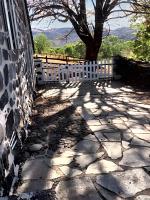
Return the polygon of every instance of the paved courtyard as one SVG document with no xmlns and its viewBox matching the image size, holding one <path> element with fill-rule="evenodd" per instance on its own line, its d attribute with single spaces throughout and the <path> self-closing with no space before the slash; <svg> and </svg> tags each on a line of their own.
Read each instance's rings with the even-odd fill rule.
<svg viewBox="0 0 150 200">
<path fill-rule="evenodd" d="M 22 159 L 22 164 L 20 167 L 20 180 L 14 194 L 21 195 L 26 192 L 27 197 L 32 197 L 40 191 L 45 192 L 47 195 L 41 198 L 37 195 L 35 199 L 81 200 L 121 200 L 125 199 L 132 200 L 150 200 L 150 97 L 150 93 L 142 91 L 136 90 L 131 87 L 124 86 L 116 82 L 106 82 L 76 83 L 41 87 L 39 91 L 34 107 L 34 112 L 32 117 L 31 130 L 22 153 L 18 159 Z"/>
</svg>

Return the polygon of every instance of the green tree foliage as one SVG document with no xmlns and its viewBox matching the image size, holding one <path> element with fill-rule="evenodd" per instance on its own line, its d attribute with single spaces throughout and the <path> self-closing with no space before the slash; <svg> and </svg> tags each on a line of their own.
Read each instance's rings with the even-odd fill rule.
<svg viewBox="0 0 150 200">
<path fill-rule="evenodd" d="M 150 25 L 150 0 L 139 0 L 138 6 L 137 4 L 134 9 L 136 10 L 137 14 L 135 15 L 134 16 L 132 20 L 133 22 L 134 27 L 138 30 L 136 37 L 137 38 L 134 43 L 134 50 L 135 58 L 138 60 L 150 61 Z M 138 14 L 140 10 L 141 14 Z"/>
<path fill-rule="evenodd" d="M 120 55 L 126 56 L 126 52 L 128 52 L 128 56 L 130 51 L 131 53 L 132 45 L 132 41 L 127 41 L 117 38 L 119 37 L 113 36 L 108 36 L 103 39 L 101 48 L 99 54 L 99 59 L 102 58 L 108 58 L 113 56 Z"/>
<path fill-rule="evenodd" d="M 136 24 L 135 26 L 138 31 L 136 37 L 136 39 L 134 43 L 134 53 L 136 57 L 137 61 L 138 60 L 150 61 L 150 14 L 147 14 L 143 16 L 142 19 L 139 16 L 134 19 Z M 137 20 L 139 19 L 143 20 L 143 22 L 141 23 L 136 23 L 136 19 Z"/>
<path fill-rule="evenodd" d="M 51 47 L 51 43 L 49 39 L 47 38 L 45 34 L 39 34 L 35 36 L 34 39 L 35 53 L 42 54 L 40 53 L 45 53 L 49 52 Z"/>
<path fill-rule="evenodd" d="M 84 58 L 85 56 L 85 46 L 83 42 L 82 41 L 78 41 L 78 42 L 68 44 L 63 47 L 64 49 L 65 54 L 68 56 L 80 58 Z"/>
<path fill-rule="evenodd" d="M 134 43 L 134 53 L 137 59 L 139 60 L 150 61 L 150 25 L 143 23 L 143 24 L 138 25 L 138 29 L 137 38 Z"/>
</svg>

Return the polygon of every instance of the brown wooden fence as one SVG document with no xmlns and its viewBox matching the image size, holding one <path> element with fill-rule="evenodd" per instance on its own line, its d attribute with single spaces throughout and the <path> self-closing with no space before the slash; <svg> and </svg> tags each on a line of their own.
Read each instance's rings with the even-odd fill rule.
<svg viewBox="0 0 150 200">
<path fill-rule="evenodd" d="M 49 63 L 56 64 L 54 63 L 61 64 L 69 64 L 82 63 L 86 60 L 82 59 L 80 59 L 75 57 L 71 57 L 63 55 L 48 55 L 44 54 L 42 55 L 34 55 L 34 59 L 38 59 L 42 60 L 43 63 Z"/>
</svg>

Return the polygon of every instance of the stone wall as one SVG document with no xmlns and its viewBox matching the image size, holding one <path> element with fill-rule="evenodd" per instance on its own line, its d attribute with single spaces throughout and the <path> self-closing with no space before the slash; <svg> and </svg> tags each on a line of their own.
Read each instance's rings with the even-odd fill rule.
<svg viewBox="0 0 150 200">
<path fill-rule="evenodd" d="M 4 7 L 4 1 L 2 0 L 0 3 L 0 195 L 6 194 L 9 190 L 11 186 L 14 176 L 17 176 L 17 155 L 22 146 L 24 141 L 27 136 L 28 132 L 27 130 L 31 113 L 32 100 L 32 96 L 34 87 L 33 74 L 34 71 L 33 66 L 33 49 L 28 18 L 26 11 L 26 5 L 24 0 L 15 0 L 14 10 L 16 18 L 16 29 L 15 40 L 18 46 L 15 48 L 10 47 L 10 37 L 7 23 L 5 18 Z"/>
<path fill-rule="evenodd" d="M 114 74 L 125 82 L 126 82 L 129 84 L 130 84 L 134 85 L 138 87 L 149 88 L 150 86 L 150 63 L 146 62 L 139 61 L 135 61 L 131 59 L 128 59 L 124 57 L 119 56 L 115 56 L 117 57 L 114 57 Z"/>
</svg>

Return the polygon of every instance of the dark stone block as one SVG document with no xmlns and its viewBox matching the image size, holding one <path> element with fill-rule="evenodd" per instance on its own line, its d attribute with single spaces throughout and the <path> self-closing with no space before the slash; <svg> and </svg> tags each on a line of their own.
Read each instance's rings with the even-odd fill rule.
<svg viewBox="0 0 150 200">
<path fill-rule="evenodd" d="M 7 171 L 9 168 L 9 163 L 8 156 L 10 152 L 10 149 L 8 145 L 6 145 L 3 152 L 2 157 L 4 167 Z"/>
<path fill-rule="evenodd" d="M 19 87 L 19 95 L 22 96 L 22 89 L 23 88 Z"/>
<path fill-rule="evenodd" d="M 0 109 L 3 110 L 5 106 L 8 102 L 9 99 L 7 90 L 5 90 L 5 91 L 1 97 L 0 100 Z"/>
<path fill-rule="evenodd" d="M 2 91 L 3 87 L 3 78 L 1 72 L 0 73 L 0 91 Z"/>
<path fill-rule="evenodd" d="M 3 45 L 4 43 L 5 38 L 5 34 L 2 32 L 0 32 L 0 44 Z"/>
<path fill-rule="evenodd" d="M 11 110 L 7 118 L 6 125 L 6 134 L 9 139 L 11 138 L 14 128 L 14 115 L 13 110 Z"/>
<path fill-rule="evenodd" d="M 5 84 L 7 87 L 9 80 L 9 75 L 8 66 L 7 63 L 4 67 L 3 71 L 4 73 Z"/>
<path fill-rule="evenodd" d="M 13 84 L 13 88 L 15 91 L 16 87 L 16 81 L 14 79 Z"/>
<path fill-rule="evenodd" d="M 13 106 L 15 103 L 11 97 L 9 102 L 11 107 L 13 107 Z"/>
<path fill-rule="evenodd" d="M 19 82 L 20 81 L 16 80 L 16 87 L 19 87 Z"/>
<path fill-rule="evenodd" d="M 2 125 L 0 123 L 0 145 L 4 139 L 5 135 L 4 136 L 4 131 Z"/>
<path fill-rule="evenodd" d="M 13 87 L 12 83 L 10 81 L 9 85 L 9 89 L 10 93 L 12 93 Z"/>
<path fill-rule="evenodd" d="M 2 63 L 2 51 L 0 47 L 0 66 Z"/>
<path fill-rule="evenodd" d="M 2 16 L 0 16 L 0 30 L 2 30 L 2 24 L 4 24 L 2 23 Z M 1 14 L 1 11 L 0 11 L 0 14 Z M 1 10 L 1 9 L 0 9 Z"/>
<path fill-rule="evenodd" d="M 15 123 L 15 127 L 18 127 L 20 122 L 20 114 L 19 109 L 15 109 L 14 114 Z"/>
<path fill-rule="evenodd" d="M 3 56 L 4 60 L 8 60 L 9 55 L 7 50 L 5 49 L 3 49 Z"/>
<path fill-rule="evenodd" d="M 16 77 L 16 72 L 15 65 L 14 64 L 10 64 L 9 67 L 9 76 L 10 80 L 11 80 Z"/>
</svg>

